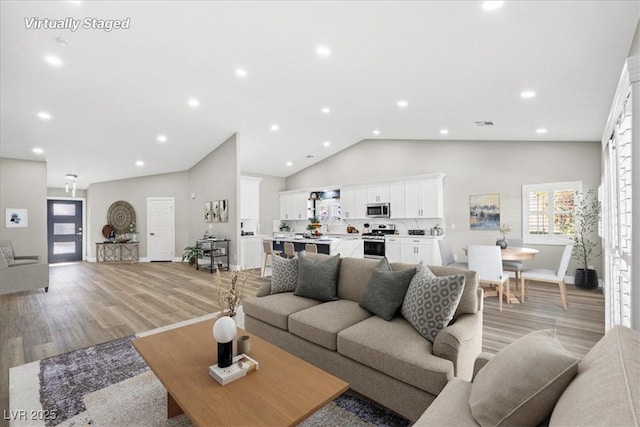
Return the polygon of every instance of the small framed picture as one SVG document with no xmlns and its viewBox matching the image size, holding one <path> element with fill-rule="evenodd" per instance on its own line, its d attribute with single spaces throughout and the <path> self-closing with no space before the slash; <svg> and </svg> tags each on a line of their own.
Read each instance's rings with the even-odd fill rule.
<svg viewBox="0 0 640 427">
<path fill-rule="evenodd" d="M 500 194 L 484 194 L 482 195 L 472 195 L 469 197 L 470 211 L 470 230 L 499 230 L 500 226 Z"/>
<path fill-rule="evenodd" d="M 212 222 L 220 222 L 220 201 L 217 200 L 212 202 Z"/>
<path fill-rule="evenodd" d="M 228 201 L 229 200 L 225 199 L 219 201 L 220 222 L 228 222 L 229 218 L 228 205 Z"/>
<path fill-rule="evenodd" d="M 208 201 L 204 202 L 204 222 L 207 223 L 211 223 L 213 220 L 213 216 L 212 201 Z"/>
<path fill-rule="evenodd" d="M 24 228 L 28 227 L 28 209 L 18 208 L 5 208 L 5 214 L 6 222 L 5 224 L 6 228 Z"/>
</svg>

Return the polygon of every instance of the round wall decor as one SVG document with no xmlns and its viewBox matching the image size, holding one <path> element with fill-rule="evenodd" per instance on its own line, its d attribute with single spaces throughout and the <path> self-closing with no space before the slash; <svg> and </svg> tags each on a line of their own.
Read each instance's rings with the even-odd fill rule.
<svg viewBox="0 0 640 427">
<path fill-rule="evenodd" d="M 108 223 L 113 226 L 117 233 L 127 233 L 131 223 L 136 221 L 136 216 L 134 208 L 126 201 L 115 201 L 110 207 L 108 211 Z"/>
</svg>

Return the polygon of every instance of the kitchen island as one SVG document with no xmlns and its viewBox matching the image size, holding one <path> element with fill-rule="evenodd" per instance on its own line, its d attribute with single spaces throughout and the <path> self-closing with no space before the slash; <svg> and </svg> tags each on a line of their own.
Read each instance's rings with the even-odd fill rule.
<svg viewBox="0 0 640 427">
<path fill-rule="evenodd" d="M 263 239 L 273 242 L 273 249 L 282 251 L 284 254 L 284 242 L 292 242 L 294 245 L 294 250 L 297 252 L 305 251 L 305 244 L 311 243 L 316 245 L 319 253 L 334 255 L 338 254 L 342 257 L 347 257 L 364 258 L 364 245 L 363 241 L 359 235 L 339 237 L 305 238 L 288 236 L 277 236 Z"/>
</svg>

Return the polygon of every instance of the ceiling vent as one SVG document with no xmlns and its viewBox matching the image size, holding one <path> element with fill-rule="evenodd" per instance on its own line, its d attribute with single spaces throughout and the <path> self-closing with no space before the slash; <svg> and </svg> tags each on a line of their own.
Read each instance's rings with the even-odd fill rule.
<svg viewBox="0 0 640 427">
<path fill-rule="evenodd" d="M 494 122 L 492 121 L 475 121 L 473 122 L 477 125 L 475 126 L 493 126 L 494 124 Z"/>
</svg>

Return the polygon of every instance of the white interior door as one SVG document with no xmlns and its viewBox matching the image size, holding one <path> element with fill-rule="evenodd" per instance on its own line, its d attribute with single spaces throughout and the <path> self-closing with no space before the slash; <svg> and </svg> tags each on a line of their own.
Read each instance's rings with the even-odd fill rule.
<svg viewBox="0 0 640 427">
<path fill-rule="evenodd" d="M 172 261 L 174 257 L 175 239 L 175 219 L 174 198 L 155 198 L 151 197 L 147 199 L 147 256 L 150 261 Z"/>
</svg>

